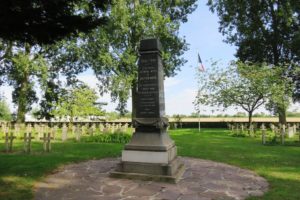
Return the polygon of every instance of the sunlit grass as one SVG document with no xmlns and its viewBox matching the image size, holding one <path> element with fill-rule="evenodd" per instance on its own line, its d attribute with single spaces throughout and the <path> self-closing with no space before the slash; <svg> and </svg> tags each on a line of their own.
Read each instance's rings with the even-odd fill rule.
<svg viewBox="0 0 300 200">
<path fill-rule="evenodd" d="M 287 141 L 290 146 L 272 145 L 262 146 L 260 138 L 252 138 L 248 137 L 242 138 L 229 136 L 229 131 L 222 129 L 202 129 L 200 133 L 195 129 L 179 129 L 170 131 L 172 137 L 175 141 L 178 147 L 178 151 L 179 155 L 212 160 L 222 162 L 249 169 L 254 171 L 267 179 L 270 184 L 270 189 L 265 196 L 252 198 L 250 199 L 272 200 L 276 199 L 281 200 L 300 200 L 300 148 L 296 142 L 292 141 Z M 52 145 L 52 153 L 43 153 L 42 142 L 33 142 L 32 147 L 33 149 L 30 155 L 22 153 L 23 144 L 20 140 L 16 140 L 14 147 L 14 152 L 8 154 L 0 152 L 0 199 L 24 200 L 33 198 L 32 189 L 34 183 L 64 164 L 91 159 L 98 159 L 106 157 L 116 157 L 120 156 L 123 145 L 119 144 L 89 143 L 77 142 L 70 141 L 63 143 L 59 141 L 55 141 Z M 3 139 L 0 142 L 0 150 L 4 150 Z"/>
</svg>

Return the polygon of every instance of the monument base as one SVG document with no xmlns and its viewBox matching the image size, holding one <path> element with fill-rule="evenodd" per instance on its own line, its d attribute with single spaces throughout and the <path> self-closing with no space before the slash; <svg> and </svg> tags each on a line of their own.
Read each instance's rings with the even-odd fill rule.
<svg viewBox="0 0 300 200">
<path fill-rule="evenodd" d="M 147 181 L 154 181 L 163 182 L 176 183 L 179 181 L 185 170 L 183 163 L 182 163 L 177 159 L 179 158 L 175 158 L 170 164 L 154 164 L 148 163 L 126 162 L 120 162 L 117 167 L 116 170 L 110 173 L 110 177 L 116 178 L 135 179 Z"/>
<path fill-rule="evenodd" d="M 177 150 L 175 145 L 166 151 L 152 151 L 130 150 L 123 150 L 122 155 L 122 161 L 118 165 L 115 171 L 110 174 L 111 177 L 120 178 L 136 179 L 150 181 L 158 181 L 174 183 L 178 182 L 180 178 L 184 171 L 184 166 L 177 157 Z"/>
</svg>

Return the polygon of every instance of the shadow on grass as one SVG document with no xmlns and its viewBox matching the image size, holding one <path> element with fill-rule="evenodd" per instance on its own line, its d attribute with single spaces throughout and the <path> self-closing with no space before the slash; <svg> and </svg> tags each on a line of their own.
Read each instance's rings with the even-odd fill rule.
<svg viewBox="0 0 300 200">
<path fill-rule="evenodd" d="M 23 200 L 32 199 L 32 191 L 33 183 L 49 173 L 51 173 L 60 166 L 65 164 L 77 162 L 90 159 L 98 159 L 106 157 L 116 157 L 120 156 L 121 149 L 123 148 L 123 145 L 117 144 L 91 144 L 67 142 L 65 143 L 52 143 L 52 151 L 48 153 L 43 152 L 42 143 L 38 143 L 34 142 L 32 145 L 32 153 L 29 155 L 22 152 L 22 142 L 16 142 L 14 146 L 14 152 L 8 154 L 4 153 L 0 153 L 0 199 L 4 199 Z M 5 145 L 1 144 L 0 148 L 3 149 Z"/>
</svg>

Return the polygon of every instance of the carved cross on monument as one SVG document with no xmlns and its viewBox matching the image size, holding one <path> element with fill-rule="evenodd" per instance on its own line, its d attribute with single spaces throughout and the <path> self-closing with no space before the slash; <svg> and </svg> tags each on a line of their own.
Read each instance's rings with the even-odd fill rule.
<svg viewBox="0 0 300 200">
<path fill-rule="evenodd" d="M 140 53 L 138 72 L 138 85 L 136 109 L 136 118 L 132 119 L 135 131 L 131 140 L 125 147 L 122 153 L 122 160 L 115 172 L 111 174 L 113 177 L 128 178 L 134 178 L 146 180 L 177 182 L 184 170 L 184 166 L 177 158 L 177 150 L 174 141 L 171 140 L 166 130 L 169 124 L 168 120 L 165 116 L 164 87 L 164 74 L 161 56 L 161 42 L 157 39 L 147 39 L 141 41 L 139 53 Z"/>
</svg>

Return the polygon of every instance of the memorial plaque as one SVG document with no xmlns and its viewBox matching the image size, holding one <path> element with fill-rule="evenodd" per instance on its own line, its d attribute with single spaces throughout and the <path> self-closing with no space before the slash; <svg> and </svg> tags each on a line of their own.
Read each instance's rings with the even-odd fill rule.
<svg viewBox="0 0 300 200">
<path fill-rule="evenodd" d="M 139 62 L 139 66 L 138 75 L 139 73 L 138 81 L 138 85 L 137 100 L 138 104 L 136 110 L 137 110 L 136 117 L 139 118 L 152 118 L 163 117 L 165 113 L 164 112 L 164 94 L 163 87 L 163 71 L 161 61 L 156 55 L 155 53 L 150 53 L 146 54 L 142 54 Z"/>
</svg>

